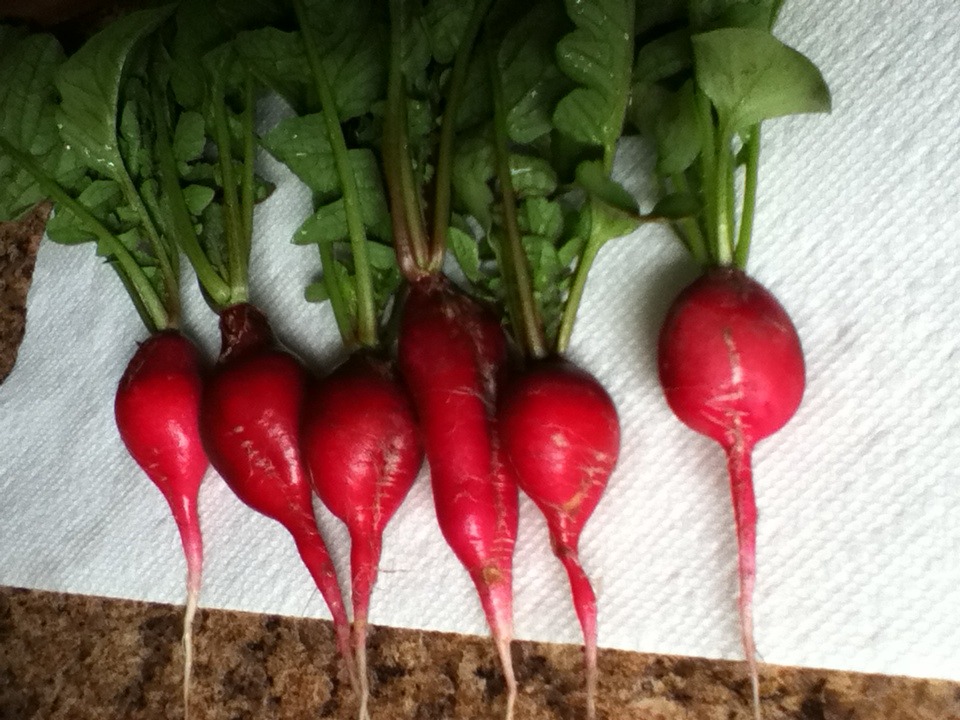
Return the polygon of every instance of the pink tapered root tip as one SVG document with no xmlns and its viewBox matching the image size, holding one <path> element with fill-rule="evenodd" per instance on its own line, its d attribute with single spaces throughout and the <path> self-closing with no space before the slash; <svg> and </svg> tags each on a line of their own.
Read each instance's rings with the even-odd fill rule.
<svg viewBox="0 0 960 720">
<path fill-rule="evenodd" d="M 184 615 L 182 641 L 184 656 L 183 685 L 184 720 L 190 720 L 190 699 L 192 680 L 193 652 L 193 624 L 198 604 L 202 581 L 203 549 L 196 498 L 180 497 L 167 499 L 178 528 L 187 568 L 186 583 L 187 592 Z"/>
<path fill-rule="evenodd" d="M 477 573 L 471 573 L 497 650 L 507 690 L 505 720 L 512 720 L 517 694 L 517 685 L 512 660 L 511 647 L 513 631 L 512 610 L 512 580 L 509 574 L 503 574 L 501 570 L 498 577 L 492 581 L 488 581 L 488 575 L 481 571 Z"/>
<path fill-rule="evenodd" d="M 730 484 L 735 517 L 738 547 L 739 596 L 738 601 L 742 642 L 751 681 L 753 720 L 761 720 L 759 685 L 759 672 L 754 637 L 753 614 L 753 598 L 756 574 L 756 543 L 757 511 L 752 477 L 751 456 L 752 448 L 741 438 L 727 449 Z"/>
<path fill-rule="evenodd" d="M 381 553 L 382 541 L 380 534 L 370 528 L 366 533 L 351 532 L 351 563 L 353 622 L 353 640 L 359 685 L 359 707 L 358 716 L 360 720 L 369 720 L 369 696 L 370 692 L 366 648 L 369 606 L 373 587 L 376 581 Z"/>
<path fill-rule="evenodd" d="M 584 642 L 585 681 L 586 689 L 586 720 L 594 720 L 596 713 L 596 699 L 598 679 L 597 658 L 597 610 L 596 597 L 591 584 L 580 562 L 577 549 L 557 545 L 554 551 L 567 571 L 575 610 L 581 626 Z"/>
</svg>

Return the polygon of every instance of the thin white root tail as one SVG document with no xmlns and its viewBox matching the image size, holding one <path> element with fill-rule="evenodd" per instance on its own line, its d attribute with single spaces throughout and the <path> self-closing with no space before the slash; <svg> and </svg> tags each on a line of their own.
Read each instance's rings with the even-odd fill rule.
<svg viewBox="0 0 960 720">
<path fill-rule="evenodd" d="M 193 657 L 193 623 L 198 604 L 199 594 L 199 588 L 192 587 L 188 590 L 187 601 L 184 616 L 184 621 L 182 642 L 184 653 L 183 688 L 184 712 L 184 720 L 189 720 L 190 714 L 190 698 Z"/>
<path fill-rule="evenodd" d="M 518 689 L 512 662 L 511 648 L 511 642 L 509 638 L 501 638 L 496 643 L 497 649 L 504 675 L 507 690 L 506 707 L 504 718 L 507 720 L 513 720 L 514 716 L 514 708 L 517 696 Z"/>
</svg>

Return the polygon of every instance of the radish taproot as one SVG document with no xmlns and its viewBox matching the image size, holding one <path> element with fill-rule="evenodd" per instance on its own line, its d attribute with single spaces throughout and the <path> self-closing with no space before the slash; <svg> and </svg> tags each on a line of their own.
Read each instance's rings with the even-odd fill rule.
<svg viewBox="0 0 960 720">
<path fill-rule="evenodd" d="M 670 309 L 661 330 L 658 347 L 659 378 L 667 403 L 676 416 L 692 429 L 720 443 L 727 457 L 738 544 L 739 608 L 742 639 L 752 679 L 758 676 L 753 628 L 752 601 L 756 572 L 756 534 L 757 512 L 752 480 L 751 455 L 756 443 L 781 429 L 799 408 L 805 385 L 804 358 L 799 338 L 790 317 L 770 292 L 737 268 L 719 268 L 708 271 L 682 292 Z"/>
<path fill-rule="evenodd" d="M 277 346 L 265 316 L 250 303 L 239 303 L 221 310 L 220 315 L 222 344 L 219 361 L 205 384 L 201 413 L 201 433 L 212 464 L 237 497 L 252 509 L 280 523 L 291 533 L 303 561 L 331 611 L 338 648 L 348 662 L 350 677 L 354 680 L 349 624 L 334 566 L 318 529 L 312 505 L 312 494 L 300 453 L 300 422 L 307 383 L 306 371 L 297 359 Z"/>
<path fill-rule="evenodd" d="M 258 48 L 272 44 L 275 30 L 245 32 L 242 44 L 262 78 L 279 92 L 299 97 L 298 115 L 283 120 L 261 138 L 263 147 L 285 164 L 311 189 L 317 207 L 293 238 L 297 244 L 317 244 L 323 276 L 307 288 L 305 297 L 327 299 L 349 358 L 324 379 L 311 383 L 306 396 L 301 427 L 301 449 L 311 486 L 324 504 L 349 530 L 354 652 L 357 660 L 360 689 L 359 718 L 368 718 L 369 690 L 366 644 L 372 592 L 377 577 L 385 528 L 409 492 L 423 462 L 423 446 L 411 402 L 388 351 L 381 320 L 400 281 L 393 249 L 388 243 L 390 223 L 373 148 L 343 126 L 339 108 L 350 106 L 351 123 L 376 122 L 377 104 L 385 95 L 386 83 L 363 85 L 363 93 L 353 93 L 353 85 L 331 81 L 343 63 L 366 62 L 369 37 L 380 35 L 384 18 L 366 2 L 337 7 L 338 21 L 333 26 L 317 4 L 294 0 L 298 40 L 304 49 L 308 71 L 294 81 L 280 68 L 266 67 L 256 60 Z M 342 214 L 341 224 L 318 219 Z M 385 68 L 385 58 L 376 55 L 376 67 Z M 345 59 L 341 48 L 350 48 Z"/>
<path fill-rule="evenodd" d="M 535 5 L 519 25 L 502 30 L 488 26 L 485 36 L 486 76 L 492 103 L 484 125 L 489 166 L 482 179 L 490 198 L 498 200 L 499 212 L 488 212 L 489 224 L 474 213 L 474 227 L 487 228 L 477 241 L 491 250 L 500 272 L 490 289 L 504 307 L 503 315 L 525 357 L 525 365 L 504 384 L 497 400 L 497 430 L 504 457 L 520 488 L 544 514 L 553 551 L 567 572 L 575 611 L 584 637 L 585 716 L 590 720 L 596 716 L 597 681 L 597 599 L 579 555 L 580 536 L 603 493 L 616 464 L 620 447 L 620 426 L 615 403 L 596 378 L 564 357 L 591 264 L 604 243 L 637 227 L 635 202 L 609 177 L 628 95 L 633 41 L 633 2 L 610 0 L 596 13 L 579 3 L 567 3 L 567 13 L 577 28 L 570 33 L 566 21 L 553 30 L 558 13 L 547 5 Z M 516 107 L 509 104 L 507 88 L 514 103 L 539 94 L 527 76 L 515 74 L 511 61 L 517 43 L 553 32 L 563 33 L 556 41 L 561 68 L 592 68 L 598 47 L 603 58 L 594 71 L 576 72 L 576 81 L 559 79 L 564 89 L 541 113 L 552 120 L 524 145 L 514 140 Z M 564 168 L 553 168 L 575 140 L 589 148 L 570 177 L 582 196 L 557 180 Z M 593 92 L 590 117 L 578 114 L 576 97 Z M 458 205 L 470 208 L 470 186 Z M 610 204 L 611 195 L 627 209 Z"/>
<path fill-rule="evenodd" d="M 193 654 L 192 645 L 192 625 L 200 594 L 203 559 L 203 547 L 198 508 L 199 487 L 209 465 L 199 434 L 199 414 L 202 386 L 199 355 L 194 345 L 177 331 L 167 330 L 154 334 L 140 345 L 123 374 L 115 396 L 115 417 L 120 436 L 129 453 L 162 493 L 169 506 L 178 528 L 187 566 L 187 599 L 183 626 L 184 670 L 183 686 L 185 717 L 189 715 L 189 693 Z"/>
<path fill-rule="evenodd" d="M 485 0 L 473 4 L 454 53 L 444 60 L 427 58 L 412 80 L 405 46 L 411 35 L 404 28 L 421 20 L 413 16 L 406 0 L 390 0 L 390 55 L 382 153 L 398 266 L 411 287 L 401 309 L 397 362 L 411 395 L 422 430 L 438 522 L 445 540 L 467 571 L 476 588 L 503 670 L 506 686 L 505 718 L 512 718 L 518 692 L 511 653 L 513 633 L 513 556 L 517 532 L 518 492 L 515 480 L 503 457 L 497 433 L 495 413 L 497 393 L 506 366 L 507 340 L 495 314 L 454 286 L 442 272 L 449 234 L 452 166 L 457 115 L 465 93 L 465 77 L 474 53 L 475 41 L 491 3 Z M 413 87 L 443 88 L 431 97 L 440 116 L 438 143 L 434 144 L 429 127 L 409 122 L 408 82 Z M 429 231 L 423 199 L 424 188 L 433 189 Z M 435 157 L 436 176 L 425 174 L 432 161 Z"/>
<path fill-rule="evenodd" d="M 657 152 L 657 180 L 663 194 L 653 212 L 666 217 L 701 269 L 702 275 L 679 294 L 666 315 L 658 341 L 659 378 L 667 403 L 675 415 L 691 428 L 719 443 L 726 452 L 738 543 L 739 609 L 741 637 L 749 672 L 754 718 L 761 718 L 761 696 L 753 624 L 753 596 L 756 574 L 757 509 L 750 463 L 755 444 L 779 430 L 793 416 L 801 402 L 805 381 L 804 358 L 798 334 L 786 311 L 768 290 L 744 272 L 751 241 L 757 197 L 761 121 L 789 114 L 830 111 L 830 93 L 821 75 L 809 59 L 778 41 L 771 33 L 781 3 L 760 4 L 745 14 L 730 13 L 712 18 L 698 12 L 689 16 L 690 41 L 667 62 L 661 51 L 667 39 L 640 49 L 645 76 L 636 78 L 634 108 L 649 108 L 638 114 L 638 126 L 651 137 Z"/>
<path fill-rule="evenodd" d="M 199 487 L 209 464 L 198 433 L 201 386 L 200 360 L 195 346 L 178 330 L 180 317 L 178 255 L 174 241 L 160 229 L 170 219 L 165 207 L 151 206 L 154 158 L 152 143 L 132 144 L 130 137 L 149 138 L 153 127 L 148 108 L 138 104 L 149 74 L 144 48 L 170 13 L 170 8 L 130 13 L 94 35 L 66 62 L 57 42 L 48 35 L 28 35 L 13 31 L 4 37 L 0 74 L 5 79 L 0 94 L 0 155 L 13 160 L 13 177 L 0 179 L 0 217 L 46 197 L 54 202 L 54 214 L 46 226 L 49 239 L 67 244 L 92 241 L 120 277 L 150 336 L 140 345 L 127 366 L 114 396 L 115 423 L 130 455 L 162 493 L 178 527 L 187 567 L 187 595 L 182 638 L 184 655 L 183 688 L 184 717 L 189 717 L 192 658 L 192 626 L 200 592 L 203 548 L 197 507 Z M 175 173 L 170 182 L 180 187 L 181 178 Z M 198 219 L 188 213 L 188 224 Z"/>
<path fill-rule="evenodd" d="M 155 85 L 152 96 L 162 187 L 172 210 L 177 241 L 192 265 L 209 305 L 218 313 L 222 348 L 217 362 L 206 381 L 201 406 L 200 431 L 212 464 L 236 496 L 252 509 L 282 524 L 291 534 L 301 558 L 330 610 L 336 642 L 353 688 L 359 689 L 350 638 L 350 626 L 335 568 L 317 524 L 310 485 L 300 449 L 300 425 L 308 378 L 301 361 L 278 344 L 265 313 L 249 302 L 249 265 L 255 203 L 266 195 L 266 187 L 254 173 L 255 135 L 254 131 L 255 85 L 252 74 L 240 61 L 231 33 L 195 36 L 196 26 L 188 3 L 177 10 L 179 41 L 171 61 L 182 68 L 200 55 L 217 60 L 200 64 L 204 71 L 196 77 L 204 92 L 180 95 L 176 85 Z M 216 168 L 208 167 L 215 180 L 222 222 L 197 225 L 188 222 L 186 196 L 169 180 L 177 170 L 171 141 L 185 116 L 191 116 L 201 135 L 200 150 L 207 142 L 216 149 Z"/>
</svg>

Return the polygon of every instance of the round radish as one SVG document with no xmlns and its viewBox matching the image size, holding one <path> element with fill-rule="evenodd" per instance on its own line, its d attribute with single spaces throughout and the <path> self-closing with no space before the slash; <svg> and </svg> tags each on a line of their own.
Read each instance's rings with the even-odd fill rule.
<svg viewBox="0 0 960 720">
<path fill-rule="evenodd" d="M 192 626 L 200 592 L 203 558 L 202 540 L 197 505 L 199 487 L 209 464 L 199 433 L 199 413 L 202 390 L 199 356 L 194 345 L 176 330 L 157 332 L 140 345 L 123 374 L 115 396 L 115 419 L 121 438 L 132 457 L 159 489 L 168 503 L 178 528 L 187 564 L 187 597 L 183 631 L 184 665 L 183 689 L 185 718 L 189 716 L 189 693 L 192 664 Z"/>
<path fill-rule="evenodd" d="M 587 685 L 587 718 L 594 718 L 597 677 L 597 606 L 593 588 L 579 561 L 578 544 L 582 530 L 599 501 L 618 458 L 620 442 L 620 426 L 615 406 L 608 394 L 593 376 L 567 361 L 549 360 L 535 363 L 506 388 L 501 399 L 498 415 L 500 438 L 521 489 L 531 498 L 546 518 L 554 552 L 563 564 L 568 574 L 575 608 L 584 636 Z"/>
<path fill-rule="evenodd" d="M 805 375 L 803 354 L 798 334 L 787 313 L 771 293 L 740 270 L 732 268 L 712 268 L 686 288 L 674 302 L 661 329 L 659 341 L 659 377 L 667 402 L 677 417 L 694 430 L 720 443 L 727 455 L 738 542 L 739 606 L 742 640 L 750 670 L 755 709 L 759 707 L 758 671 L 753 633 L 752 600 L 756 571 L 756 533 L 757 513 L 751 471 L 751 454 L 756 443 L 780 429 L 795 414 L 804 392 Z"/>
<path fill-rule="evenodd" d="M 351 540 L 351 565 L 354 642 L 361 693 L 360 718 L 367 715 L 366 703 L 369 692 L 366 663 L 366 632 L 371 592 L 377 576 L 383 532 L 411 488 L 423 461 L 423 451 L 412 406 L 405 390 L 393 373 L 392 364 L 386 359 L 362 350 L 355 353 L 329 376 L 312 388 L 306 401 L 301 432 L 303 456 L 314 489 L 329 510 L 347 525 Z"/>
<path fill-rule="evenodd" d="M 335 569 L 317 525 L 312 505 L 312 492 L 300 454 L 299 427 L 307 381 L 306 372 L 295 357 L 277 347 L 265 316 L 251 304 L 241 303 L 221 311 L 222 348 L 219 360 L 205 387 L 201 415 L 201 432 L 211 462 L 240 500 L 256 511 L 279 522 L 292 534 L 298 550 L 331 612 L 339 650 L 346 660 L 351 682 L 356 682 L 350 639 L 350 628 Z"/>
</svg>

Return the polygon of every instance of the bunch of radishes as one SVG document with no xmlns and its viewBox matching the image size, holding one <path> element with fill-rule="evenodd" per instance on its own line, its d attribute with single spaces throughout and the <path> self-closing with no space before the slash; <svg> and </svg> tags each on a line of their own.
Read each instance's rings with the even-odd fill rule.
<svg viewBox="0 0 960 720">
<path fill-rule="evenodd" d="M 669 222 L 704 271 L 677 299 L 663 324 L 659 346 L 660 380 L 670 409 L 688 426 L 720 443 L 728 456 L 740 554 L 740 615 L 758 718 L 759 694 L 751 615 L 757 517 L 750 470 L 752 447 L 790 420 L 803 394 L 804 364 L 796 329 L 772 295 L 744 272 L 755 210 L 761 120 L 790 113 L 827 110 L 830 97 L 814 65 L 770 35 L 780 3 L 708 3 L 640 10 L 632 0 L 569 0 L 564 11 L 548 0 L 519 8 L 507 0 L 446 3 L 298 1 L 248 12 L 211 0 L 130 14 L 107 27 L 66 62 L 55 40 L 6 30 L 0 77 L 30 101 L 25 109 L 0 103 L 1 210 L 12 217 L 43 196 L 56 201 L 50 239 L 72 243 L 92 240 L 121 276 L 150 334 L 131 359 L 115 396 L 117 426 L 128 451 L 165 496 L 178 526 L 187 560 L 184 703 L 188 714 L 193 622 L 203 558 L 196 496 L 209 461 L 242 502 L 285 526 L 330 610 L 346 671 L 358 694 L 358 716 L 369 716 L 365 633 L 385 528 L 410 489 L 426 455 L 440 531 L 476 586 L 505 675 L 507 719 L 518 696 L 510 649 L 513 633 L 512 565 L 521 488 L 545 515 L 554 552 L 566 571 L 585 642 L 587 719 L 596 716 L 597 600 L 578 553 L 579 538 L 617 463 L 621 432 L 614 402 L 593 375 L 564 358 L 591 265 L 604 244 L 648 222 Z M 314 208 L 294 242 L 318 245 L 323 276 L 305 294 L 329 302 L 350 357 L 331 373 L 317 379 L 277 340 L 264 313 L 249 301 L 248 274 L 256 205 L 270 190 L 253 172 L 257 142 L 290 168 L 313 192 Z M 207 373 L 195 347 L 179 330 L 179 253 L 188 259 L 221 328 L 221 355 Z M 611 174 L 624 126 L 637 128 L 656 151 L 659 199 L 647 215 Z M 348 620 L 340 583 L 314 515 L 313 494 L 349 528 L 353 621 Z M 296 113 L 258 137 L 253 129 L 257 96 L 266 88 L 280 94 Z"/>
</svg>

